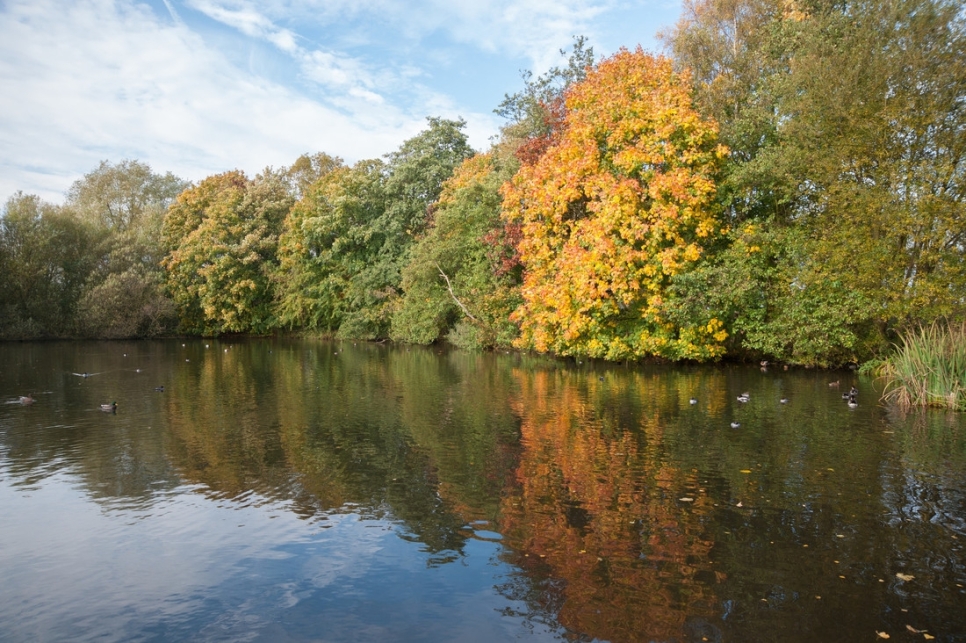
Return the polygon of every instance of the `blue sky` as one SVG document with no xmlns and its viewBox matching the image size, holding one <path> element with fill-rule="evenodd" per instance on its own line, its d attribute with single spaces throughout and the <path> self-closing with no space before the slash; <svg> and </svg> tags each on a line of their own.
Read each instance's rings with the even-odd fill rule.
<svg viewBox="0 0 966 643">
<path fill-rule="evenodd" d="M 426 116 L 463 117 L 473 146 L 484 150 L 503 121 L 492 112 L 506 94 L 521 89 L 520 70 L 540 72 L 563 61 L 558 50 L 570 46 L 574 35 L 584 35 L 599 56 L 612 53 L 622 46 L 659 50 L 656 33 L 677 21 L 681 0 L 429 0 L 421 2 L 375 0 L 0 0 L 0 198 L 3 202 L 18 189 L 59 203 L 70 184 L 104 160 L 136 159 L 194 181 L 237 167 L 252 175 L 267 166 L 288 166 L 302 153 L 326 152 L 351 161 L 385 155 L 424 127 Z"/>
</svg>

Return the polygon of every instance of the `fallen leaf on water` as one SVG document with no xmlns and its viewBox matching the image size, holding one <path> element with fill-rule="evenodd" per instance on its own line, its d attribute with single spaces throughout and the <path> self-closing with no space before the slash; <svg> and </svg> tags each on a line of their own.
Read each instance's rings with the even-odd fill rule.
<svg viewBox="0 0 966 643">
<path fill-rule="evenodd" d="M 740 473 L 746 474 L 750 474 L 752 471 L 749 469 L 743 469 L 739 471 L 741 472 Z"/>
<path fill-rule="evenodd" d="M 890 637 L 889 633 L 876 631 L 877 636 L 880 638 L 885 639 L 889 639 Z"/>
<path fill-rule="evenodd" d="M 896 573 L 896 577 L 903 581 L 912 581 L 915 577 L 912 575 L 905 574 L 901 573 Z"/>
<path fill-rule="evenodd" d="M 935 639 L 935 637 L 927 633 L 923 633 L 923 636 L 925 640 L 931 640 Z"/>
<path fill-rule="evenodd" d="M 906 624 L 906 629 L 910 632 L 914 634 L 918 634 L 923 632 L 922 631 L 915 628 L 910 625 Z"/>
<path fill-rule="evenodd" d="M 736 506 L 737 507 L 741 507 L 744 505 L 739 501 Z"/>
<path fill-rule="evenodd" d="M 682 502 L 694 502 L 694 499 L 690 497 L 683 497 L 679 499 Z"/>
</svg>

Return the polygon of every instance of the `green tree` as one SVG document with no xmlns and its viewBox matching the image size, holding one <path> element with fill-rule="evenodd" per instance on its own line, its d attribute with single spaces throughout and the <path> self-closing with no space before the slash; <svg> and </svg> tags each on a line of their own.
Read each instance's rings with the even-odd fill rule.
<svg viewBox="0 0 966 643">
<path fill-rule="evenodd" d="M 283 236 L 278 300 L 279 319 L 287 326 L 333 331 L 346 338 L 372 339 L 388 337 L 392 314 L 401 301 L 401 269 L 408 261 L 409 248 L 426 227 L 445 180 L 451 176 L 455 168 L 473 153 L 466 140 L 463 120 L 428 118 L 428 128 L 387 156 L 387 161 L 362 161 L 350 169 L 338 168 L 321 176 L 307 191 L 286 222 Z"/>
<path fill-rule="evenodd" d="M 163 228 L 163 237 L 167 253 L 162 262 L 167 271 L 167 288 L 177 305 L 183 330 L 208 336 L 231 332 L 267 333 L 275 324 L 271 276 L 275 270 L 278 238 L 283 221 L 294 203 L 283 173 L 268 169 L 251 181 L 238 170 L 210 177 L 182 193 L 168 211 Z"/>
<path fill-rule="evenodd" d="M 93 234 L 91 228 L 62 208 L 43 202 L 39 197 L 18 192 L 7 201 L 0 219 L 0 273 L 4 276 L 0 283 L 0 335 L 9 339 L 68 336 L 75 332 L 75 313 L 84 285 L 95 266 L 96 256 L 90 252 Z"/>
<path fill-rule="evenodd" d="M 279 269 L 276 274 L 277 313 L 280 324 L 289 328 L 337 332 L 348 312 L 364 307 L 366 302 L 365 284 L 356 277 L 368 267 L 374 245 L 382 240 L 374 237 L 373 224 L 385 211 L 384 181 L 385 165 L 380 160 L 358 162 L 353 168 L 339 167 L 323 175 L 309 187 L 285 220 L 279 243 Z"/>
<path fill-rule="evenodd" d="M 705 258 L 693 276 L 678 278 L 679 294 L 692 301 L 724 300 L 705 293 L 712 283 L 742 294 L 749 282 L 723 282 L 728 275 L 747 278 L 769 303 L 742 310 L 732 306 L 756 301 L 755 297 L 734 296 L 721 312 L 741 349 L 796 362 L 822 365 L 866 358 L 886 346 L 897 328 L 963 314 L 966 289 L 963 189 L 966 160 L 966 32 L 960 4 L 943 0 L 873 0 L 866 2 L 809 2 L 776 4 L 759 0 L 708 0 L 693 4 L 669 39 L 679 63 L 697 69 L 699 105 L 722 122 L 722 137 L 733 149 L 719 195 L 735 226 L 730 238 L 737 243 L 747 237 L 740 222 L 755 220 L 755 258 L 741 248 Z"/>
<path fill-rule="evenodd" d="M 392 320 L 391 336 L 396 340 L 424 344 L 433 342 L 448 333 L 450 341 L 466 347 L 488 347 L 510 344 L 516 335 L 516 328 L 508 316 L 519 303 L 518 276 L 501 269 L 501 257 L 494 253 L 494 245 L 488 241 L 488 235 L 501 228 L 500 214 L 502 203 L 499 187 L 511 177 L 518 165 L 513 157 L 500 159 L 492 153 L 468 158 L 445 184 L 435 210 L 431 226 L 415 244 L 402 274 L 403 299 Z"/>
<path fill-rule="evenodd" d="M 810 249 L 823 279 L 841 278 L 871 304 L 860 315 L 880 329 L 909 326 L 943 317 L 963 316 L 966 297 L 966 273 L 963 254 L 966 237 L 966 20 L 961 3 L 944 0 L 878 0 L 840 5 L 817 4 L 799 24 L 801 32 L 782 100 L 782 111 L 790 116 L 781 131 L 785 149 L 783 170 L 797 181 L 802 202 L 801 221 L 812 232 Z"/>
</svg>

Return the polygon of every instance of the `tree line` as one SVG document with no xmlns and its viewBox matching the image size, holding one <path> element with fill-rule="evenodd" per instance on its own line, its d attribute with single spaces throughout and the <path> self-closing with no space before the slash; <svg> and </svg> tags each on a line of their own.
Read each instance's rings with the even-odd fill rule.
<svg viewBox="0 0 966 643">
<path fill-rule="evenodd" d="M 346 338 L 426 343 L 444 340 L 468 348 L 509 347 L 608 360 L 753 358 L 811 365 L 835 365 L 882 355 L 901 332 L 918 325 L 966 317 L 966 28 L 966 14 L 954 0 L 686 0 L 679 23 L 661 35 L 667 55 L 652 55 L 637 47 L 598 60 L 583 38 L 576 38 L 563 64 L 538 77 L 524 73 L 522 89 L 496 107 L 506 123 L 487 151 L 471 149 L 461 121 L 430 117 L 424 130 L 384 157 L 350 164 L 324 153 L 303 156 L 286 168 L 268 168 L 253 178 L 235 169 L 192 184 L 136 161 L 105 162 L 73 185 L 61 206 L 19 193 L 7 201 L 0 224 L 0 334 L 5 339 L 51 337 L 146 337 L 173 334 L 312 332 Z"/>
</svg>

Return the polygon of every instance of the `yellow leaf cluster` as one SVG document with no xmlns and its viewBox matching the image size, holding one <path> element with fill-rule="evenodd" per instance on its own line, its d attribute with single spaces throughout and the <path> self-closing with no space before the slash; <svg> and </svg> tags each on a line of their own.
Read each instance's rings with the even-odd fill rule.
<svg viewBox="0 0 966 643">
<path fill-rule="evenodd" d="M 653 355 L 677 358 L 709 359 L 722 355 L 725 333 L 717 320 L 694 328 L 677 328 L 662 316 L 670 278 L 699 260 L 708 244 L 723 232 L 714 204 L 715 176 L 727 150 L 717 143 L 717 125 L 702 118 L 693 107 L 689 75 L 675 73 L 669 59 L 648 55 L 639 48 L 635 51 L 622 50 L 597 66 L 567 92 L 565 125 L 559 137 L 535 164 L 525 165 L 503 189 L 505 218 L 520 223 L 524 237 L 519 248 L 525 271 L 522 292 L 524 303 L 513 315 L 521 328 L 519 346 L 564 354 L 623 359 Z"/>
</svg>

